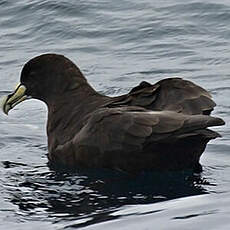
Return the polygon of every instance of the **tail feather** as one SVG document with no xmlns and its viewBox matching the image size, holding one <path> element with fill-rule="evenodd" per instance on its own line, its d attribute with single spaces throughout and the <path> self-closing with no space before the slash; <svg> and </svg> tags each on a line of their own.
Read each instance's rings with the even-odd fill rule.
<svg viewBox="0 0 230 230">
<path fill-rule="evenodd" d="M 190 137 L 194 137 L 196 136 L 200 138 L 201 139 L 208 140 L 208 141 L 212 139 L 214 139 L 222 136 L 218 133 L 212 130 L 208 129 L 198 129 L 200 130 L 195 130 L 191 132 L 178 135 L 177 138 L 180 139 L 184 139 Z"/>
</svg>

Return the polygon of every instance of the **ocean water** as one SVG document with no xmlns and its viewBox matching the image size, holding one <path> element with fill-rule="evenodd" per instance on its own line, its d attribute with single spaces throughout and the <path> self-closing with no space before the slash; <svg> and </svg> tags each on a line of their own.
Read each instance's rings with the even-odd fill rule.
<svg viewBox="0 0 230 230">
<path fill-rule="evenodd" d="M 230 22 L 230 0 L 185 1 L 177 0 L 169 1 L 144 0 L 140 1 L 122 0 L 113 1 L 99 0 L 78 1 L 70 0 L 22 0 L 18 1 L 0 0 L 0 96 L 9 93 L 18 81 L 23 64 L 34 56 L 49 52 L 64 54 L 77 64 L 90 82 L 98 91 L 113 96 L 128 92 L 134 86 L 143 80 L 154 82 L 167 77 L 180 76 L 193 81 L 210 91 L 217 104 L 214 115 L 222 117 L 226 122 L 225 126 L 215 128 L 223 137 L 210 142 L 201 159 L 204 170 L 201 174 L 193 175 L 184 172 L 178 173 L 153 173 L 133 177 L 107 171 L 81 170 L 71 174 L 54 172 L 47 166 L 46 119 L 47 113 L 45 105 L 35 100 L 25 102 L 18 106 L 7 116 L 0 114 L 0 229 L 24 229 L 106 229 L 110 230 L 121 229 L 153 229 L 164 230 L 211 229 L 225 230 L 230 229 L 230 156 L 229 152 L 230 140 L 229 122 L 230 108 L 229 102 L 230 90 Z"/>
</svg>

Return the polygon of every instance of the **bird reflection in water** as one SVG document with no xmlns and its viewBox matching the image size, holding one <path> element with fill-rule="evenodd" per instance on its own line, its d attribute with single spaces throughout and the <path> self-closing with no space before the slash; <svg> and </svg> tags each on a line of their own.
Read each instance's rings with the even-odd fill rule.
<svg viewBox="0 0 230 230">
<path fill-rule="evenodd" d="M 200 174 L 195 174 L 189 171 L 177 172 L 169 172 L 159 173 L 147 172 L 137 175 L 129 175 L 121 172 L 110 170 L 80 169 L 75 172 L 58 172 L 45 168 L 45 172 L 41 173 L 44 169 L 44 165 L 42 170 L 39 168 L 39 171 L 29 170 L 20 171 L 20 175 L 14 175 L 15 177 L 20 178 L 20 182 L 11 191 L 11 202 L 17 205 L 25 218 L 32 214 L 38 216 L 48 215 L 54 218 L 55 222 L 66 220 L 75 220 L 85 218 L 90 218 L 85 223 L 74 224 L 74 227 L 81 227 L 113 219 L 119 218 L 119 216 L 110 214 L 125 205 L 152 204 L 156 202 L 164 201 L 184 197 L 209 193 L 205 186 L 211 184 Z M 10 168 L 9 161 L 5 167 Z"/>
</svg>

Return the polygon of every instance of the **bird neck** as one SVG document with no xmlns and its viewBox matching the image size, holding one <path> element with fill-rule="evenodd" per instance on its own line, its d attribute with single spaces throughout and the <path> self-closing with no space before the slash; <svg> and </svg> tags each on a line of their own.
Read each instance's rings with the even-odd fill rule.
<svg viewBox="0 0 230 230">
<path fill-rule="evenodd" d="M 86 116 L 91 113 L 97 109 L 105 104 L 111 99 L 106 96 L 100 94 L 95 91 L 91 86 L 87 85 L 88 86 L 82 86 L 78 90 L 74 90 L 66 93 L 55 100 L 47 103 L 48 107 L 48 117 L 47 128 L 48 142 L 49 150 L 52 151 L 51 149 L 56 147 L 56 143 L 63 144 L 77 134 L 90 116 Z"/>
</svg>

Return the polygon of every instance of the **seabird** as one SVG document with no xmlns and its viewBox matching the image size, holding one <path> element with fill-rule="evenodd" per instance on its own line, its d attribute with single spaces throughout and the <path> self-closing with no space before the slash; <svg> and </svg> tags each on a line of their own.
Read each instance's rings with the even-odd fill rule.
<svg viewBox="0 0 230 230">
<path fill-rule="evenodd" d="M 58 168 L 75 169 L 79 167 L 102 168 L 115 169 L 131 173 L 137 173 L 143 171 L 191 170 L 202 171 L 199 161 L 208 141 L 221 136 L 216 132 L 207 127 L 224 125 L 224 120 L 209 115 L 216 105 L 207 91 L 190 81 L 179 78 L 168 78 L 153 84 L 144 81 L 134 88 L 127 94 L 115 97 L 105 96 L 95 91 L 90 85 L 78 67 L 70 60 L 62 55 L 54 54 L 43 54 L 32 59 L 25 64 L 21 72 L 20 82 L 13 93 L 3 98 L 2 109 L 6 114 L 19 103 L 30 98 L 41 100 L 48 106 L 47 134 L 48 138 L 48 157 L 50 164 Z"/>
</svg>

